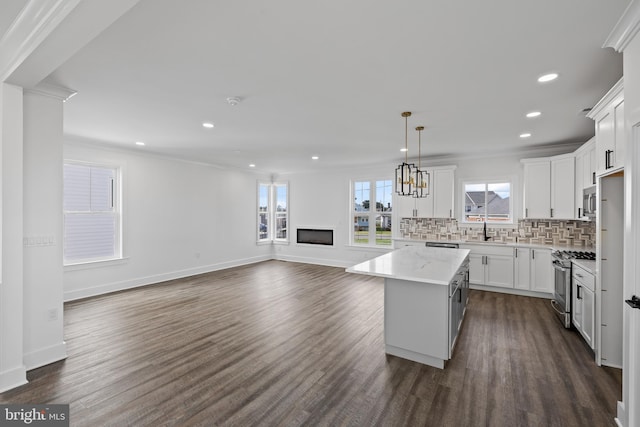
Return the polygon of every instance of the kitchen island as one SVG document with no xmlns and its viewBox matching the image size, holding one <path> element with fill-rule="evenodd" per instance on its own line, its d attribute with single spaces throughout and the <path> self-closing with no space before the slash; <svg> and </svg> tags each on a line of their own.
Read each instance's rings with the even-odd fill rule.
<svg viewBox="0 0 640 427">
<path fill-rule="evenodd" d="M 381 277 L 385 278 L 384 301 L 384 333 L 386 353 L 439 368 L 444 368 L 445 361 L 451 358 L 454 345 L 466 308 L 468 285 L 469 250 L 461 249 L 407 246 L 348 268 L 347 272 Z"/>
</svg>

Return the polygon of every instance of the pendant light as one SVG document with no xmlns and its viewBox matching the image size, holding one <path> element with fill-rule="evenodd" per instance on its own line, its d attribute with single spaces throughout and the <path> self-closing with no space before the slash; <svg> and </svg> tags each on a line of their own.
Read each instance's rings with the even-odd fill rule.
<svg viewBox="0 0 640 427">
<path fill-rule="evenodd" d="M 429 195 L 430 179 L 430 174 L 426 170 L 422 170 L 421 165 L 421 133 L 424 129 L 423 125 L 416 127 L 416 131 L 418 131 L 419 142 L 418 143 L 418 166 L 415 170 L 415 189 L 412 197 L 419 198 L 425 198 Z"/>
<path fill-rule="evenodd" d="M 411 116 L 411 112 L 403 112 L 401 116 L 405 118 L 405 161 L 397 167 L 395 171 L 396 191 L 397 194 L 403 196 L 412 196 L 415 190 L 415 165 L 408 163 L 408 117 Z"/>
</svg>

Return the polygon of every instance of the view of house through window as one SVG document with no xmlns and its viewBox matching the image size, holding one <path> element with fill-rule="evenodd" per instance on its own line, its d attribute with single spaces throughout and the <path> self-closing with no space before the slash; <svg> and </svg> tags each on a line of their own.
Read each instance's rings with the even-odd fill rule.
<svg viewBox="0 0 640 427">
<path fill-rule="evenodd" d="M 112 167 L 74 163 L 64 163 L 63 198 L 63 213 L 64 219 L 63 242 L 64 264 L 70 264 L 120 258 L 120 216 L 117 190 L 118 170 Z"/>
<path fill-rule="evenodd" d="M 288 241 L 289 236 L 287 227 L 288 221 L 288 184 L 284 183 L 258 183 L 258 227 L 257 234 L 259 242 L 278 241 Z"/>
<path fill-rule="evenodd" d="M 511 186 L 511 182 L 502 182 L 498 183 L 464 183 L 464 211 L 463 222 L 468 222 L 473 223 L 477 222 L 498 223 L 511 223 L 512 219 Z"/>
<path fill-rule="evenodd" d="M 393 181 L 389 180 L 372 180 L 370 181 L 354 181 L 352 187 L 353 201 L 352 205 L 353 225 L 351 240 L 353 244 L 390 246 L 392 242 L 391 240 L 392 222 L 392 201 Z"/>
</svg>

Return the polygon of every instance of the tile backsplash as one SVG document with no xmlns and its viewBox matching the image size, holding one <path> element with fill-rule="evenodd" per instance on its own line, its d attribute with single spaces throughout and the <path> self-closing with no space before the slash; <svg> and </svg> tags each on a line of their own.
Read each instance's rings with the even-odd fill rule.
<svg viewBox="0 0 640 427">
<path fill-rule="evenodd" d="M 571 220 L 531 219 L 519 219 L 516 227 L 488 227 L 487 234 L 494 241 L 513 243 L 525 243 L 549 245 L 558 245 L 579 246 L 591 249 L 595 244 L 595 222 Z M 483 241 L 483 228 L 482 224 L 461 227 L 456 219 L 442 218 L 400 218 L 400 238 L 419 240 Z"/>
</svg>

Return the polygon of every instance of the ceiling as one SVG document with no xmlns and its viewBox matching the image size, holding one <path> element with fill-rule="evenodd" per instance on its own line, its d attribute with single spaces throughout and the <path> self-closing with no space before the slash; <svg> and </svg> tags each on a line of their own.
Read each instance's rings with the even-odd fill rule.
<svg viewBox="0 0 640 427">
<path fill-rule="evenodd" d="M 403 159 L 404 129 L 403 111 L 409 111 L 409 157 L 417 155 L 416 126 L 423 125 L 423 154 L 430 159 L 527 152 L 537 147 L 567 146 L 588 140 L 594 133 L 593 122 L 580 111 L 593 106 L 622 75 L 622 55 L 601 46 L 630 0 L 526 0 L 450 1 L 400 0 L 396 1 L 334 0 L 307 2 L 292 0 L 252 1 L 170 0 L 142 0 L 48 77 L 47 81 L 79 91 L 65 105 L 65 133 L 69 139 L 98 142 L 190 160 L 243 169 L 254 163 L 256 171 L 275 173 L 398 162 Z M 560 74 L 556 82 L 537 83 L 538 76 L 552 71 Z M 535 110 L 543 112 L 537 119 L 526 118 L 524 114 Z M 227 97 L 241 98 L 237 106 L 227 104 Z M 214 129 L 203 129 L 202 122 L 214 122 Z M 531 132 L 531 138 L 520 139 L 522 132 Z"/>
</svg>

